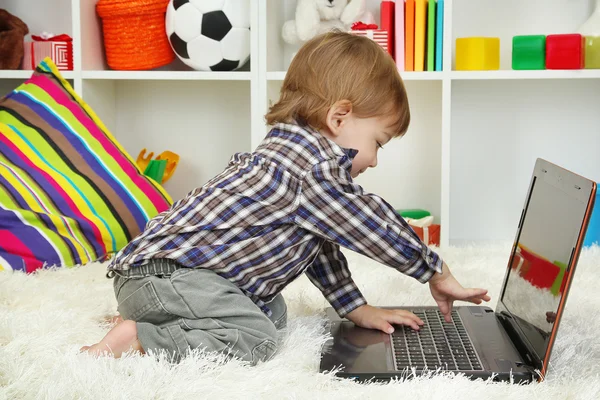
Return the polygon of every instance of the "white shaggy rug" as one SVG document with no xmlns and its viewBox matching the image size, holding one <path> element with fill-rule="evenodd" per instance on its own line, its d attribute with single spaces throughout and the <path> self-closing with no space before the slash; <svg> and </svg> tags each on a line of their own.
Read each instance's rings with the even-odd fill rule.
<svg viewBox="0 0 600 400">
<path fill-rule="evenodd" d="M 95 264 L 76 268 L 41 272 L 31 276 L 20 273 L 0 273 L 0 399 L 176 399 L 197 398 L 220 399 L 394 399 L 402 398 L 469 399 L 600 399 L 600 348 L 599 287 L 600 247 L 584 250 L 581 257 L 552 359 L 553 365 L 544 383 L 523 386 L 470 380 L 460 376 L 438 376 L 383 383 L 360 384 L 318 372 L 320 347 L 327 338 L 321 327 L 323 309 L 327 305 L 319 291 L 304 276 L 283 291 L 289 308 L 288 328 L 281 351 L 270 361 L 253 368 L 236 361 L 225 362 L 221 359 L 198 353 L 175 365 L 146 356 L 130 356 L 120 359 L 79 354 L 77 349 L 100 340 L 109 329 L 103 319 L 116 311 L 116 304 L 110 281 L 104 277 L 105 265 Z M 363 257 L 347 252 L 355 280 L 372 305 L 433 305 L 427 286 Z M 510 250 L 508 245 L 459 249 L 451 248 L 441 252 L 462 285 L 488 288 L 492 297 L 490 306 L 495 307 Z"/>
</svg>

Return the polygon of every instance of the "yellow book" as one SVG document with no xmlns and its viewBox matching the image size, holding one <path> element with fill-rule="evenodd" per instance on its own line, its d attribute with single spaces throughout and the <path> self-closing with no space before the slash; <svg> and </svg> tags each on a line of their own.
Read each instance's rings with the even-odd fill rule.
<svg viewBox="0 0 600 400">
<path fill-rule="evenodd" d="M 415 0 L 415 46 L 414 50 L 415 54 L 414 63 L 414 71 L 424 71 L 425 64 L 426 28 L 427 6 L 427 0 Z"/>
</svg>

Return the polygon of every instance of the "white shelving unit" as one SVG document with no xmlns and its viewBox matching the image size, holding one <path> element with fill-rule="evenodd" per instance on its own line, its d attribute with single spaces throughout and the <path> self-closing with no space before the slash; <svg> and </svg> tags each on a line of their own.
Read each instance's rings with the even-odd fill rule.
<svg viewBox="0 0 600 400">
<path fill-rule="evenodd" d="M 369 191 L 381 195 L 396 208 L 424 208 L 430 210 L 442 225 L 442 245 L 512 239 L 535 158 L 542 157 L 600 181 L 600 70 L 556 71 L 510 71 L 512 36 L 522 34 L 572 33 L 591 13 L 595 0 L 446 0 L 443 72 L 402 72 L 409 95 L 412 121 L 406 138 L 393 141 L 380 154 L 378 168 L 361 176 L 358 182 Z M 23 19 L 33 33 L 49 32 L 71 34 L 74 39 L 74 70 L 63 73 L 134 158 L 142 148 L 157 152 L 168 149 L 180 153 L 182 160 L 174 176 L 164 187 L 177 199 L 222 170 L 234 152 L 253 150 L 268 131 L 263 118 L 270 103 L 276 101 L 291 55 L 296 50 L 282 41 L 280 31 L 284 21 L 293 18 L 296 0 L 251 0 L 251 60 L 243 71 L 207 72 L 189 70 L 180 61 L 154 71 L 113 71 L 107 67 L 103 51 L 101 23 L 95 12 L 96 0 L 0 0 L 0 6 Z M 501 38 L 501 71 L 453 71 L 455 38 L 466 36 L 495 36 Z M 4 94 L 31 76 L 31 71 L 0 71 L 0 89 Z M 368 7 L 379 19 L 379 0 L 367 0 Z"/>
</svg>

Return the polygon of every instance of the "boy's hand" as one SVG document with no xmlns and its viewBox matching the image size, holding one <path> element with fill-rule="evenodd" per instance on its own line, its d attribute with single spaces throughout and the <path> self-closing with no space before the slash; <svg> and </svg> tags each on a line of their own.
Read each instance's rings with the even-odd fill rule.
<svg viewBox="0 0 600 400">
<path fill-rule="evenodd" d="M 490 297 L 485 289 L 475 288 L 464 288 L 454 277 L 445 263 L 443 265 L 443 272 L 441 275 L 436 273 L 429 281 L 431 293 L 446 321 L 451 323 L 451 313 L 454 300 L 461 300 L 470 302 L 476 304 L 480 304 L 484 301 L 490 301 Z"/>
<path fill-rule="evenodd" d="M 410 311 L 395 309 L 383 309 L 367 305 L 362 305 L 346 315 L 347 318 L 360 327 L 371 329 L 377 329 L 389 334 L 395 330 L 391 324 L 411 326 L 414 330 L 419 330 L 419 326 L 424 325 L 423 321 Z"/>
</svg>

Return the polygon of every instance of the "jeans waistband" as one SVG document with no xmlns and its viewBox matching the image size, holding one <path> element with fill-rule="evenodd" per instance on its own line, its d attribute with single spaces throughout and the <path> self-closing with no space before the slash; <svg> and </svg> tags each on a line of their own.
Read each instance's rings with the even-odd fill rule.
<svg viewBox="0 0 600 400">
<path fill-rule="evenodd" d="M 151 259 L 148 263 L 140 266 L 132 267 L 126 270 L 109 270 L 106 275 L 108 278 L 112 278 L 117 274 L 123 277 L 134 278 L 140 278 L 155 275 L 169 276 L 178 269 L 183 268 L 182 265 L 173 260 L 167 259 Z"/>
</svg>

